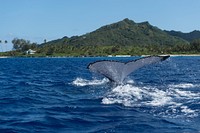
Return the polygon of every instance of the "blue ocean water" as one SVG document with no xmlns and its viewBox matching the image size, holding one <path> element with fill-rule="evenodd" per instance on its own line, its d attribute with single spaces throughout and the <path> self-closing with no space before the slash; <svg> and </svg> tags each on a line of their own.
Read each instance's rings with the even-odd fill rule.
<svg viewBox="0 0 200 133">
<path fill-rule="evenodd" d="M 0 133 L 13 133 L 46 132 L 50 133 L 97 132 L 107 132 L 162 133 L 169 133 L 183 132 L 187 133 L 200 132 L 200 57 L 171 57 L 167 60 L 161 63 L 156 64 L 140 69 L 128 77 L 124 85 L 116 85 L 112 84 L 105 78 L 92 73 L 87 69 L 87 65 L 92 62 L 99 60 L 114 60 L 127 61 L 139 58 L 140 57 L 118 58 L 99 58 L 94 58 L 4 58 L 0 59 Z"/>
</svg>

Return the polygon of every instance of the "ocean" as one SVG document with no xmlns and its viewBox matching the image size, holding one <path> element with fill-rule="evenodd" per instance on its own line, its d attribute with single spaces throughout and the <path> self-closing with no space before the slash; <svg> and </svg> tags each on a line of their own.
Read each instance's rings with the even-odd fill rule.
<svg viewBox="0 0 200 133">
<path fill-rule="evenodd" d="M 37 132 L 54 133 L 108 133 L 112 132 L 137 133 L 189 133 L 200 132 L 200 57 L 196 56 L 171 57 L 165 61 L 142 68 L 136 71 L 127 77 L 126 82 L 122 85 L 117 85 L 109 82 L 109 80 L 102 76 L 91 72 L 87 69 L 87 65 L 92 62 L 99 60 L 116 60 L 124 62 L 140 58 L 141 57 L 104 57 L 64 58 L 0 58 L 0 133 L 33 133 Z"/>
</svg>

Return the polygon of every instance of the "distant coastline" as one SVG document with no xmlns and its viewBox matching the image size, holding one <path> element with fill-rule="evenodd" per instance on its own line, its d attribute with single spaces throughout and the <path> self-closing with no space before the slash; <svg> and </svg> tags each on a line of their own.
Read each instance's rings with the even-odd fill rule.
<svg viewBox="0 0 200 133">
<path fill-rule="evenodd" d="M 183 56 L 200 56 L 200 54 L 166 54 L 164 55 L 169 55 L 170 57 Z M 141 55 L 144 56 L 152 56 L 150 55 Z M 160 56 L 165 56 L 161 54 Z"/>
<path fill-rule="evenodd" d="M 173 55 L 174 54 L 170 55 L 171 57 L 182 56 L 200 56 L 200 54 L 183 54 L 177 55 L 175 54 Z"/>
<path fill-rule="evenodd" d="M 88 58 L 88 57 L 90 58 L 95 57 L 93 58 L 100 57 L 106 57 L 110 58 L 114 57 L 121 58 L 128 57 L 126 58 L 131 57 L 139 56 L 144 57 L 151 56 L 153 55 L 114 55 L 110 56 L 112 55 L 104 56 L 36 56 L 32 55 L 34 56 L 0 56 L 0 59 L 7 58 Z M 191 57 L 200 56 L 200 54 L 161 54 L 157 56 L 162 56 L 169 55 L 171 57 L 180 57 L 182 56 L 187 57 Z"/>
<path fill-rule="evenodd" d="M 128 57 L 136 55 L 156 55 L 170 53 L 169 55 L 174 56 L 199 56 L 200 52 L 200 31 L 196 30 L 190 33 L 185 33 L 173 31 L 169 31 L 163 30 L 146 22 L 137 23 L 127 18 L 126 19 L 113 23 L 103 26 L 91 32 L 78 36 L 73 36 L 69 37 L 65 36 L 61 38 L 54 40 L 48 40 L 44 39 L 44 42 L 40 44 L 37 44 L 28 40 L 17 38 L 12 39 L 13 49 L 14 50 L 0 53 L 0 56 L 25 57 L 88 57 L 96 57 L 98 56 L 103 57 L 107 57 L 109 54 L 109 57 Z"/>
</svg>

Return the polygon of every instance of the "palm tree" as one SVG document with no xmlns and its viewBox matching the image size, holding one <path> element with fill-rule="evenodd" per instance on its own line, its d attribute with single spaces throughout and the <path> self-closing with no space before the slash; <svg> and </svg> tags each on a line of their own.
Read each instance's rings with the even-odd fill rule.
<svg viewBox="0 0 200 133">
<path fill-rule="evenodd" d="M 3 53 L 3 49 L 1 44 L 1 49 Z M 2 40 L 0 40 L 0 45 L 2 42 Z"/>
<path fill-rule="evenodd" d="M 5 40 L 4 43 L 7 44 L 8 42 L 9 41 Z M 7 52 L 7 45 L 5 45 L 6 49 Z"/>
</svg>

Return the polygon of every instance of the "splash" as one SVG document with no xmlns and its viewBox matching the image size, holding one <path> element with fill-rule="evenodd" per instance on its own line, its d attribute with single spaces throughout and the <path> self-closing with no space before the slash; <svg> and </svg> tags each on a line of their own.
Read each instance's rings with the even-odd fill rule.
<svg viewBox="0 0 200 133">
<path fill-rule="evenodd" d="M 76 78 L 72 83 L 73 85 L 80 86 L 86 86 L 97 85 L 101 85 L 105 84 L 109 82 L 109 80 L 105 78 L 101 80 L 93 79 L 95 80 L 89 80 L 81 78 Z"/>
<path fill-rule="evenodd" d="M 126 84 L 113 86 L 103 97 L 102 100 L 102 104 L 120 104 L 124 106 L 131 107 L 137 107 L 135 108 L 143 109 L 142 111 L 151 113 L 154 115 L 158 116 L 175 118 L 180 117 L 195 117 L 199 116 L 200 112 L 198 108 L 194 108 L 193 103 L 195 104 L 199 104 L 200 102 L 200 93 L 195 91 L 194 90 L 200 87 L 200 85 L 198 84 L 185 83 L 175 84 L 166 85 L 165 88 L 158 86 L 147 86 L 143 83 L 139 84 L 136 85 L 134 81 L 132 80 L 128 80 L 127 79 Z M 91 86 L 108 85 L 106 84 L 110 82 L 107 78 L 101 79 L 97 79 L 89 80 L 81 78 L 76 78 L 72 83 L 73 85 L 82 87 L 85 86 Z"/>
<path fill-rule="evenodd" d="M 149 112 L 153 113 L 154 115 L 169 116 L 175 117 L 180 116 L 196 117 L 199 113 L 199 109 L 192 108 L 191 103 L 200 101 L 200 93 L 197 93 L 189 90 L 188 88 L 199 86 L 197 85 L 184 83 L 185 84 L 170 85 L 165 89 L 159 89 L 158 87 L 146 86 L 145 87 L 137 86 L 130 84 L 122 85 L 111 88 L 113 89 L 105 95 L 102 100 L 102 104 L 122 104 L 123 106 L 134 107 L 145 107 L 150 108 Z M 187 88 L 187 90 L 183 89 Z"/>
<path fill-rule="evenodd" d="M 160 106 L 168 104 L 170 104 L 172 100 L 171 101 L 171 97 L 167 95 L 167 93 L 161 90 L 159 90 L 155 88 L 142 87 L 138 87 L 128 84 L 126 85 L 124 85 L 118 86 L 112 89 L 112 90 L 107 96 L 103 98 L 102 103 L 105 104 L 112 104 L 117 103 L 122 104 L 126 106 L 140 106 L 145 105 L 156 106 Z"/>
</svg>

